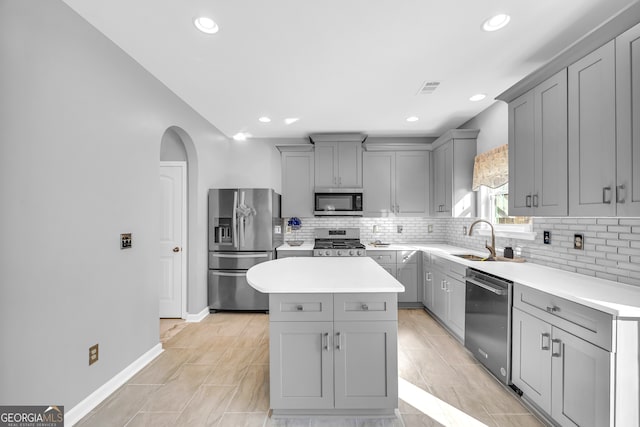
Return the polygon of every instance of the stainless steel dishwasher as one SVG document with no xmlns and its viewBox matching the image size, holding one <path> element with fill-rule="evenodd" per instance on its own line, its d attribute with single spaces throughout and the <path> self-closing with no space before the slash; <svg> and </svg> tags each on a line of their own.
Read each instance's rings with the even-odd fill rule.
<svg viewBox="0 0 640 427">
<path fill-rule="evenodd" d="M 506 385 L 511 385 L 511 315 L 513 282 L 492 275 L 469 267 L 466 271 L 465 326 L 465 346 L 474 356 L 481 363 L 497 378 Z"/>
</svg>

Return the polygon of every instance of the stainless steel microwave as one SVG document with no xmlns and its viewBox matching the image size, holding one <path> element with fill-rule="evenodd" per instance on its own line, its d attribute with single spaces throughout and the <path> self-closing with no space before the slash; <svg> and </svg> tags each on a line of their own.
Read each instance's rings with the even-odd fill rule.
<svg viewBox="0 0 640 427">
<path fill-rule="evenodd" d="M 362 189 L 346 188 L 316 188 L 314 196 L 314 215 L 319 216 L 363 216 L 363 194 Z"/>
</svg>

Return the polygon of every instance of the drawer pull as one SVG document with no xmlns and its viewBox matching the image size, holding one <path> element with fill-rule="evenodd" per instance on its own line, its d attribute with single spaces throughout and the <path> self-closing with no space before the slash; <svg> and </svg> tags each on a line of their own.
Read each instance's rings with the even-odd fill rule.
<svg viewBox="0 0 640 427">
<path fill-rule="evenodd" d="M 303 305 L 297 305 L 296 308 L 297 311 L 303 311 L 304 309 Z"/>
<path fill-rule="evenodd" d="M 556 313 L 560 311 L 560 308 L 555 306 L 547 306 L 546 309 L 547 312 L 552 313 Z"/>
<path fill-rule="evenodd" d="M 361 307 L 363 311 L 368 311 L 369 309 L 368 305 L 366 304 L 362 304 Z"/>
<path fill-rule="evenodd" d="M 542 333 L 541 336 L 541 350 L 549 350 L 550 348 L 550 334 L 548 333 Z M 546 340 L 546 344 L 545 342 Z"/>
<path fill-rule="evenodd" d="M 552 357 L 561 357 L 561 340 L 559 339 L 553 339 L 551 340 L 552 346 Z M 557 352 L 556 349 L 556 343 L 557 345 Z"/>
</svg>

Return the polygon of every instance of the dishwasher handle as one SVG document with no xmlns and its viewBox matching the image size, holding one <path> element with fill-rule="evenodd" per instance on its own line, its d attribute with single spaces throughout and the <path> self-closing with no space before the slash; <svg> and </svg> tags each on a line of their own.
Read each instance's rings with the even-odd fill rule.
<svg viewBox="0 0 640 427">
<path fill-rule="evenodd" d="M 474 276 L 465 276 L 465 278 L 466 282 L 467 282 L 480 287 L 493 293 L 497 295 L 505 295 L 508 293 L 508 289 L 497 287 L 492 286 L 488 284 L 477 281 Z"/>
</svg>

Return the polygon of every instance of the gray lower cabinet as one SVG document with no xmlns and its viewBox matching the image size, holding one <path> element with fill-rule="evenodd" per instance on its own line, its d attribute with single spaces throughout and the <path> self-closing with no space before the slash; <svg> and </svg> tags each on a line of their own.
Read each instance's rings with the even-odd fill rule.
<svg viewBox="0 0 640 427">
<path fill-rule="evenodd" d="M 465 274 L 465 266 L 456 263 L 450 262 L 438 256 L 431 255 L 431 265 L 429 271 L 427 271 L 425 281 L 431 289 L 431 306 L 425 305 L 452 334 L 460 341 L 464 341 L 465 323 L 465 303 L 466 285 L 463 278 Z"/>
<path fill-rule="evenodd" d="M 334 352 L 329 349 L 329 341 L 333 334 L 333 322 L 270 322 L 270 397 L 272 409 L 297 409 L 320 408 L 330 409 L 334 407 L 334 389 L 333 362 Z"/>
<path fill-rule="evenodd" d="M 370 251 L 368 255 L 373 259 L 390 274 L 403 284 L 405 291 L 398 294 L 398 301 L 405 307 L 419 307 L 422 297 L 420 266 L 421 259 L 420 252 L 413 250 L 397 251 L 383 250 L 385 251 Z"/>
<path fill-rule="evenodd" d="M 337 414 L 341 413 L 378 414 L 391 414 L 398 406 L 397 309 L 397 294 L 368 294 L 270 294 L 270 392 L 271 406 L 275 414 L 300 413 Z"/>
<path fill-rule="evenodd" d="M 312 257 L 313 255 L 313 250 L 289 250 L 286 249 L 282 250 L 277 250 L 277 259 L 292 257 Z"/>
<path fill-rule="evenodd" d="M 422 256 L 423 256 L 422 263 L 423 270 L 422 271 L 423 288 L 422 303 L 427 309 L 432 310 L 433 306 L 433 294 L 434 290 L 433 283 L 433 277 L 431 261 L 431 254 L 424 252 Z"/>
<path fill-rule="evenodd" d="M 561 426 L 573 426 L 590 427 L 614 425 L 611 415 L 612 377 L 612 317 L 606 313 L 515 283 L 514 288 L 512 326 L 512 382 L 523 391 L 524 398 L 535 405 Z"/>
<path fill-rule="evenodd" d="M 514 307 L 513 319 L 512 382 L 524 392 L 525 396 L 562 426 L 596 427 L 609 425 L 610 406 L 609 402 L 610 388 L 610 353 L 590 343 L 545 322 Z"/>
</svg>

